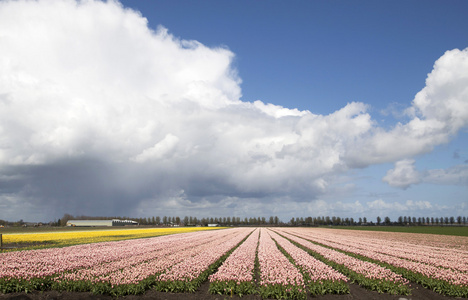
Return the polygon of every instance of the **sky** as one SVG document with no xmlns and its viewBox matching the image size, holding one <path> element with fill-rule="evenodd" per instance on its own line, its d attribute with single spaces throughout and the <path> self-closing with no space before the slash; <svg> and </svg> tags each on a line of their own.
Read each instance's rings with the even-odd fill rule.
<svg viewBox="0 0 468 300">
<path fill-rule="evenodd" d="M 65 0 L 11 1 L 0 0 L 0 220 L 51 221 L 65 215 L 148 217 L 154 216 L 237 217 L 277 217 L 286 222 L 293 217 L 323 216 L 380 218 L 468 216 L 468 18 L 468 1 L 267 1 L 83 1 Z"/>
</svg>

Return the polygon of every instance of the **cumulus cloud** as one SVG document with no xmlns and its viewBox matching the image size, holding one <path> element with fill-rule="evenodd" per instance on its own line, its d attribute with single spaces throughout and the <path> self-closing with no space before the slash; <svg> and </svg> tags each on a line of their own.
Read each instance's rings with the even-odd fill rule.
<svg viewBox="0 0 468 300">
<path fill-rule="evenodd" d="M 198 42 L 176 38 L 163 27 L 153 30 L 148 27 L 147 20 L 138 12 L 125 8 L 116 1 L 34 1 L 1 1 L 0 9 L 0 206 L 8 206 L 12 219 L 28 210 L 31 215 L 46 206 L 49 215 L 56 216 L 62 213 L 119 215 L 156 214 L 179 207 L 181 213 L 218 207 L 228 215 L 230 211 L 242 212 L 267 202 L 291 207 L 292 202 L 313 200 L 326 193 L 336 178 L 350 169 L 383 162 L 396 161 L 429 151 L 436 145 L 447 142 L 461 128 L 467 125 L 468 50 L 450 50 L 437 61 L 424 89 L 417 95 L 408 113 L 413 118 L 406 124 L 399 124 L 389 131 L 380 128 L 372 119 L 365 104 L 354 101 L 326 116 L 258 101 L 246 102 L 241 100 L 241 80 L 232 64 L 235 55 L 225 47 L 208 47 Z M 388 176 L 389 182 L 397 182 L 405 166 L 402 162 Z"/>
<path fill-rule="evenodd" d="M 426 86 L 416 95 L 411 107 L 406 110 L 407 115 L 411 118 L 406 124 L 399 123 L 389 131 L 376 127 L 369 136 L 361 137 L 360 143 L 356 144 L 354 148 L 350 148 L 346 156 L 347 162 L 352 166 L 362 167 L 376 163 L 391 162 L 429 152 L 436 146 L 448 142 L 462 128 L 468 126 L 468 49 L 461 50 L 455 49 L 447 52 L 435 62 L 433 70 L 426 79 Z"/>
<path fill-rule="evenodd" d="M 388 171 L 382 180 L 391 186 L 406 189 L 412 185 L 423 183 L 446 185 L 457 185 L 468 186 L 468 165 L 458 165 L 445 169 L 433 169 L 421 171 L 416 170 L 415 165 L 415 160 L 409 159 L 405 159 L 395 163 L 395 168 Z"/>
<path fill-rule="evenodd" d="M 421 177 L 418 171 L 416 170 L 414 165 L 415 161 L 411 159 L 407 159 L 396 162 L 394 169 L 389 170 L 383 180 L 385 182 L 392 186 L 401 188 L 405 189 L 409 187 L 410 185 L 419 183 L 421 179 L 419 178 Z"/>
</svg>

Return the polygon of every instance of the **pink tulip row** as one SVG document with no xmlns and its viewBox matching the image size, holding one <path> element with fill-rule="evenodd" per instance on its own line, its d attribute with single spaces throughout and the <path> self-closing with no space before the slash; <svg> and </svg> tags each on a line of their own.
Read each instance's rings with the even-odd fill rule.
<svg viewBox="0 0 468 300">
<path fill-rule="evenodd" d="M 270 231 L 266 229 L 261 229 L 258 251 L 258 259 L 260 271 L 260 286 L 268 286 L 277 285 L 286 287 L 291 286 L 297 287 L 300 291 L 305 293 L 305 289 L 304 278 L 297 268 L 285 257 L 277 247 L 275 243 L 272 239 L 269 233 Z"/>
<path fill-rule="evenodd" d="M 178 262 L 186 256 L 192 255 L 198 250 L 202 249 L 207 245 L 217 244 L 219 241 L 231 238 L 235 233 L 231 232 L 227 236 L 225 231 L 222 237 L 220 231 L 217 235 L 209 234 L 211 235 L 201 234 L 177 239 L 177 235 L 169 236 L 173 238 L 165 241 L 159 241 L 157 245 L 153 245 L 155 251 L 144 251 L 142 252 L 135 250 L 131 253 L 132 256 L 124 259 L 117 258 L 109 263 L 99 264 L 92 267 L 84 268 L 68 273 L 63 274 L 57 277 L 56 281 L 69 280 L 88 280 L 94 282 L 109 282 L 114 285 L 123 284 L 132 284 L 137 283 L 149 276 L 153 275 L 166 269 Z"/>
<path fill-rule="evenodd" d="M 329 260 L 344 266 L 353 271 L 364 276 L 365 278 L 382 281 L 388 281 L 400 285 L 409 284 L 408 280 L 388 269 L 371 262 L 363 261 L 337 251 L 314 244 L 304 239 L 288 233 L 291 231 L 286 229 L 277 230 L 289 239 L 321 255 Z"/>
<path fill-rule="evenodd" d="M 333 229 L 333 233 L 348 236 L 360 238 L 369 238 L 387 241 L 388 242 L 402 242 L 406 244 L 411 244 L 428 246 L 438 248 L 454 250 L 468 251 L 468 237 L 432 234 L 406 233 L 400 232 L 367 231 L 340 229 Z M 322 229 L 314 228 L 314 231 L 326 231 L 329 229 Z"/>
<path fill-rule="evenodd" d="M 84 268 L 91 267 L 96 264 L 105 263 L 114 260 L 118 257 L 124 259 L 130 256 L 132 252 L 132 248 L 128 246 L 128 240 L 123 242 L 82 245 L 63 248 L 54 248 L 42 250 L 28 251 L 23 251 L 4 253 L 0 254 L 0 278 L 5 277 L 21 278 L 25 279 L 38 278 L 72 270 L 79 268 Z M 149 240 L 133 241 L 134 245 L 140 244 L 142 250 L 146 249 L 145 245 Z"/>
<path fill-rule="evenodd" d="M 413 260 L 397 257 L 406 255 L 399 254 L 392 250 L 390 245 L 386 245 L 381 240 L 378 245 L 374 245 L 370 242 L 366 243 L 357 239 L 355 241 L 338 236 L 333 235 L 330 231 L 328 237 L 318 237 L 319 235 L 309 230 L 296 229 L 289 231 L 304 238 L 335 248 L 364 256 L 387 263 L 396 267 L 403 268 L 423 275 L 427 277 L 446 281 L 454 285 L 468 286 L 468 273 L 461 271 L 453 270 L 457 267 L 447 268 L 442 268 L 429 264 L 425 263 L 426 259 L 415 256 L 411 256 Z M 458 264 L 467 266 L 468 262 L 467 259 L 461 259 Z M 443 261 L 435 264 L 438 265 L 443 265 Z M 420 256 L 425 256 L 423 251 Z M 430 263 L 434 263 L 433 259 Z"/>
<path fill-rule="evenodd" d="M 158 276 L 157 281 L 191 281 L 195 279 L 205 270 L 238 244 L 250 234 L 254 230 L 250 228 L 240 228 L 238 229 L 234 229 L 235 235 L 231 235 L 227 236 L 223 239 L 219 239 L 213 243 L 204 245 L 203 249 L 199 249 L 189 252 L 194 252 L 195 255 L 191 255 L 187 257 L 184 254 L 184 259 L 177 263 L 172 265 L 170 269 L 164 273 Z"/>
<path fill-rule="evenodd" d="M 205 239 L 217 240 L 221 236 L 226 235 L 226 231 L 209 231 L 207 232 L 198 232 L 175 235 L 170 235 L 147 239 L 131 240 L 80 245 L 62 248 L 53 248 L 40 250 L 22 251 L 3 253 L 0 254 L 0 278 L 15 278 L 28 280 L 32 278 L 41 278 L 79 269 L 86 269 L 108 264 L 114 262 L 125 262 L 132 257 L 148 255 L 153 255 L 175 243 L 184 244 L 187 240 L 199 241 Z"/>
<path fill-rule="evenodd" d="M 314 258 L 305 251 L 292 244 L 291 242 L 274 232 L 269 231 L 270 234 L 275 241 L 294 259 L 295 263 L 303 269 L 309 275 L 311 282 L 336 281 L 348 281 L 348 278 L 342 274 L 338 272 L 331 267 L 320 261 Z"/>
<path fill-rule="evenodd" d="M 397 257 L 437 267 L 441 267 L 449 269 L 456 270 L 463 272 L 468 272 L 468 263 L 460 263 L 463 262 L 468 262 L 468 252 L 456 249 L 450 250 L 446 248 L 440 248 L 429 246 L 406 243 L 395 241 L 387 241 L 380 239 L 361 237 L 356 237 L 347 235 L 337 234 L 329 231 L 314 230 L 312 236 L 317 242 L 330 243 L 362 249 L 375 252 Z M 307 233 L 303 229 L 302 232 Z M 312 232 L 308 231 L 309 235 Z"/>
<path fill-rule="evenodd" d="M 259 234 L 260 230 L 256 229 L 225 261 L 219 268 L 215 274 L 210 275 L 209 282 L 222 281 L 250 282 L 254 281 L 253 275 L 255 264 L 256 252 L 259 239 Z"/>
<path fill-rule="evenodd" d="M 98 282 L 108 282 L 113 285 L 128 284 L 136 284 L 148 277 L 162 272 L 169 269 L 176 264 L 186 259 L 188 259 L 209 248 L 218 247 L 220 244 L 235 238 L 241 233 L 233 229 L 229 234 L 219 235 L 214 239 L 205 240 L 201 239 L 197 239 L 189 242 L 181 243 L 176 243 L 172 245 L 165 245 L 168 247 L 159 255 L 154 256 L 147 260 L 123 269 L 116 270 L 112 272 L 97 276 L 91 281 Z"/>
</svg>

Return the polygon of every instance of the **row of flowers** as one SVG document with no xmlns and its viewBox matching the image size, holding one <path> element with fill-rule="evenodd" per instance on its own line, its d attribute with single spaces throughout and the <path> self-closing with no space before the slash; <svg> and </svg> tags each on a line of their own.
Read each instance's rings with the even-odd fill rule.
<svg viewBox="0 0 468 300">
<path fill-rule="evenodd" d="M 224 230 L 184 234 L 137 240 L 102 243 L 61 248 L 4 253 L 0 254 L 0 292 L 11 292 L 35 289 L 51 289 L 81 291 L 90 290 L 97 293 L 126 294 L 136 292 L 141 292 L 154 282 L 156 275 L 170 268 L 181 261 L 213 248 L 219 247 L 222 243 L 238 241 L 247 235 L 250 230 L 242 229 Z"/>
<path fill-rule="evenodd" d="M 329 234 L 329 231 L 320 231 L 314 230 L 312 237 L 320 243 L 329 242 L 342 245 L 371 251 L 393 256 L 422 263 L 429 265 L 450 269 L 462 272 L 468 272 L 468 263 L 459 263 L 462 262 L 468 262 L 468 252 L 456 249 L 439 248 L 431 246 L 400 242 L 398 241 L 388 241 L 374 238 L 364 237 L 355 237 L 347 235 L 335 234 Z M 303 230 L 301 232 L 307 232 Z"/>
<path fill-rule="evenodd" d="M 0 253 L 0 293 L 50 289 L 73 291 L 89 291 L 114 295 L 139 294 L 150 288 L 171 292 L 193 292 L 209 277 L 211 293 L 243 295 L 256 292 L 265 298 L 290 299 L 304 299 L 308 290 L 312 295 L 328 293 L 348 293 L 347 278 L 371 290 L 396 294 L 409 294 L 408 280 L 418 282 L 446 295 L 468 297 L 468 272 L 463 270 L 467 263 L 467 251 L 455 250 L 452 254 L 462 266 L 456 267 L 450 255 L 450 250 L 398 242 L 392 244 L 381 239 L 361 238 L 336 234 L 332 230 L 295 228 L 258 229 L 248 228 L 235 228 L 222 230 L 187 233 L 152 238 L 90 244 L 58 248 Z M 256 274 L 260 280 L 254 280 Z"/>
<path fill-rule="evenodd" d="M 303 247 L 313 256 L 325 262 L 349 277 L 352 280 L 364 287 L 373 290 L 383 293 L 400 294 L 400 295 L 409 294 L 408 280 L 399 275 L 387 268 L 383 267 L 371 262 L 365 261 L 359 259 L 331 249 L 317 245 L 295 235 L 290 234 L 287 229 L 282 229 L 277 231 L 290 240 Z"/>
<path fill-rule="evenodd" d="M 400 274 L 409 280 L 417 282 L 437 292 L 451 296 L 464 297 L 468 297 L 468 273 L 452 268 L 446 268 L 434 266 L 434 264 L 440 266 L 445 264 L 442 262 L 434 263 L 432 258 L 432 264 L 425 263 L 426 259 L 423 257 L 427 255 L 423 250 L 419 259 L 415 256 L 410 256 L 413 260 L 397 257 L 406 255 L 403 254 L 399 255 L 389 246 L 382 241 L 377 248 L 370 242 L 367 244 L 362 240 L 349 241 L 350 237 L 346 239 L 339 236 L 334 236 L 330 231 L 331 237 L 321 237 L 315 233 L 308 231 L 297 229 L 291 232 L 309 240 L 352 254 L 359 256 L 361 258 L 367 258 L 375 262 L 387 267 Z M 458 264 L 467 266 L 468 262 L 467 259 L 459 259 Z M 444 248 L 448 253 L 450 249 Z M 459 252 L 459 249 L 454 252 Z"/>
<path fill-rule="evenodd" d="M 201 237 L 206 237 L 215 239 L 219 232 L 211 232 L 189 233 L 185 234 L 164 236 L 156 238 L 89 244 L 60 248 L 53 248 L 30 251 L 20 251 L 4 253 L 0 253 L 0 278 L 7 277 L 28 280 L 35 278 L 40 278 L 78 269 L 84 269 L 101 265 L 105 263 L 119 261 L 123 262 L 136 255 L 154 252 L 164 249 L 166 244 L 181 242 L 182 243 L 187 239 L 192 239 L 195 241 Z"/>
<path fill-rule="evenodd" d="M 136 284 L 148 277 L 159 273 L 167 269 L 186 258 L 195 255 L 198 251 L 202 251 L 207 247 L 214 246 L 223 241 L 231 239 L 236 233 L 231 231 L 229 235 L 220 236 L 221 232 L 217 232 L 217 235 L 209 234 L 204 234 L 185 236 L 174 236 L 163 241 L 159 241 L 157 245 L 152 244 L 154 250 L 146 251 L 140 249 L 129 252 L 124 256 L 130 256 L 122 259 L 117 256 L 111 262 L 81 269 L 58 276 L 55 280 L 56 282 L 67 281 L 89 280 L 94 283 L 101 282 L 107 282 L 112 285 L 131 284 Z"/>
<path fill-rule="evenodd" d="M 254 272 L 256 255 L 259 239 L 259 234 L 260 230 L 256 229 L 226 260 L 215 273 L 209 276 L 210 286 L 209 291 L 214 294 L 236 294 L 241 296 L 243 295 L 255 293 Z"/>
<path fill-rule="evenodd" d="M 264 298 L 289 299 L 306 299 L 306 288 L 303 276 L 301 273 L 278 248 L 269 233 L 269 230 L 265 229 L 261 229 L 257 258 L 258 258 L 258 265 L 260 274 L 259 293 Z"/>
<path fill-rule="evenodd" d="M 236 235 L 230 237 L 225 239 L 219 239 L 215 242 L 209 245 L 205 245 L 202 249 L 197 250 L 194 255 L 186 257 L 178 263 L 174 264 L 165 272 L 157 276 L 155 288 L 160 291 L 183 292 L 193 292 L 199 287 L 201 283 L 207 279 L 210 274 L 214 272 L 225 259 L 246 239 L 248 235 L 252 233 L 253 229 L 249 228 L 236 229 Z"/>
<path fill-rule="evenodd" d="M 459 236 L 455 235 L 435 234 L 420 233 L 400 232 L 365 230 L 359 230 L 339 229 L 333 228 L 333 235 L 338 234 L 336 235 L 350 236 L 358 238 L 370 238 L 391 243 L 396 242 L 402 242 L 406 244 L 424 245 L 425 246 L 434 247 L 440 249 L 449 249 L 449 251 L 457 250 L 468 251 L 468 237 Z M 329 231 L 329 228 L 314 228 L 315 233 L 320 231 L 324 232 Z"/>
<path fill-rule="evenodd" d="M 77 231 L 73 230 L 56 232 L 42 232 L 13 234 L 3 234 L 3 243 L 7 245 L 23 244 L 27 243 L 32 245 L 30 248 L 38 249 L 39 248 L 61 247 L 73 245 L 123 240 L 152 237 L 175 234 L 209 230 L 218 229 L 214 227 L 179 227 L 175 228 L 142 228 L 120 229 L 97 230 Z"/>
<path fill-rule="evenodd" d="M 323 262 L 314 258 L 310 254 L 294 245 L 288 240 L 274 232 L 269 231 L 270 234 L 277 243 L 279 247 L 284 250 L 285 254 L 290 257 L 303 273 L 307 283 L 308 291 L 313 295 L 321 295 L 329 293 L 338 294 L 345 294 L 350 292 L 347 284 L 348 278 Z"/>
</svg>

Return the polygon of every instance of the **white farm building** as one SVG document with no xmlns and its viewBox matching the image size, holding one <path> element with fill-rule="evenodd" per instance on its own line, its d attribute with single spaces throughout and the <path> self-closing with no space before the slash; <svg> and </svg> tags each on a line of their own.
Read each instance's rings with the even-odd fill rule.
<svg viewBox="0 0 468 300">
<path fill-rule="evenodd" d="M 70 220 L 67 222 L 67 226 L 78 227 L 90 227 L 109 226 L 107 227 L 116 226 L 138 225 L 138 223 L 134 221 L 130 220 L 111 219 L 113 220 Z"/>
</svg>

